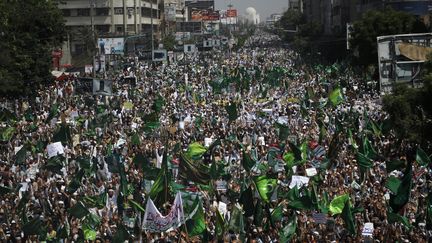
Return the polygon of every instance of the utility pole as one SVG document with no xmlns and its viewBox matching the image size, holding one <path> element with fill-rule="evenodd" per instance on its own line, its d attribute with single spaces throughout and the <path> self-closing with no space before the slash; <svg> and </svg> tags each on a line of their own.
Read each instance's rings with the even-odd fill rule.
<svg viewBox="0 0 432 243">
<path fill-rule="evenodd" d="M 153 21 L 153 0 L 150 0 L 151 6 L 150 4 L 151 12 L 151 40 L 151 60 L 153 63 L 153 59 L 154 45 L 154 38 Z"/>
<path fill-rule="evenodd" d="M 96 46 L 97 44 L 97 42 L 95 34 L 94 19 L 94 10 L 95 0 L 90 0 L 90 13 L 91 31 L 93 40 L 96 42 Z M 96 65 L 94 64 L 96 64 L 94 60 L 97 53 L 92 53 L 94 54 L 92 58 L 93 60 L 92 76 L 95 77 L 96 75 L 96 69 L 95 71 Z M 94 50 L 97 52 L 97 48 Z M 100 63 L 99 64 L 100 66 Z"/>
</svg>

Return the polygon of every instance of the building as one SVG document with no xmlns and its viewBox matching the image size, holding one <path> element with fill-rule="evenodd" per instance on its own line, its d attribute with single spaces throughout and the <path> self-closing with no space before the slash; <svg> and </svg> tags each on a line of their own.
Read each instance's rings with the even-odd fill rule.
<svg viewBox="0 0 432 243">
<path fill-rule="evenodd" d="M 302 12 L 303 12 L 303 2 L 305 1 L 301 0 L 288 0 L 288 9 L 291 10 L 296 10 Z"/>
<path fill-rule="evenodd" d="M 282 18 L 282 14 L 277 13 L 273 13 L 275 14 L 272 14 L 266 19 L 266 23 L 265 23 L 268 28 L 272 28 L 274 27 L 276 22 L 280 20 Z"/>
<path fill-rule="evenodd" d="M 150 35 L 152 22 L 155 30 L 160 23 L 161 11 L 163 5 L 161 4 L 162 0 L 65 0 L 60 2 L 59 7 L 62 11 L 66 22 L 65 24 L 69 33 L 75 33 L 74 30 L 78 30 L 86 26 L 92 29 L 97 37 L 125 37 L 145 34 Z M 73 34 L 70 37 L 70 47 L 72 55 L 82 53 L 83 40 L 77 39 Z"/>
</svg>

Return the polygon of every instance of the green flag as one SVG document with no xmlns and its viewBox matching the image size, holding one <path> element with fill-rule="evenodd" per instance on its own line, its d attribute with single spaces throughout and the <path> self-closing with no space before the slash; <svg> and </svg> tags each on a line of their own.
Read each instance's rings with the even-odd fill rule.
<svg viewBox="0 0 432 243">
<path fill-rule="evenodd" d="M 90 228 L 89 228 L 85 225 L 82 226 L 82 227 L 84 235 L 84 239 L 87 240 L 93 241 L 96 240 L 97 232 L 94 230 Z"/>
<path fill-rule="evenodd" d="M 391 161 L 387 161 L 386 164 L 386 169 L 387 173 L 389 173 L 395 170 L 399 170 L 405 167 L 405 161 L 401 160 L 393 160 Z"/>
<path fill-rule="evenodd" d="M 250 186 L 245 190 L 241 191 L 240 196 L 238 201 L 243 207 L 243 208 L 245 211 L 244 215 L 247 217 L 253 216 L 255 208 L 254 206 L 253 193 L 252 189 Z"/>
<path fill-rule="evenodd" d="M 145 211 L 145 210 L 142 205 L 137 202 L 133 200 L 129 200 L 129 204 L 134 208 L 136 212 L 139 212 L 144 213 Z"/>
<path fill-rule="evenodd" d="M 264 217 L 264 212 L 262 204 L 260 200 L 258 200 L 255 206 L 254 217 L 253 215 L 254 220 L 254 224 L 257 226 L 262 226 Z"/>
<path fill-rule="evenodd" d="M 329 100 L 333 106 L 336 106 L 342 103 L 344 99 L 340 88 L 339 87 L 335 89 L 329 94 Z"/>
<path fill-rule="evenodd" d="M 276 123 L 276 127 L 278 128 L 279 139 L 280 141 L 284 141 L 288 138 L 289 134 L 289 127 L 286 125 L 278 123 Z"/>
<path fill-rule="evenodd" d="M 356 156 L 357 162 L 359 166 L 362 176 L 366 173 L 367 170 L 373 166 L 372 160 L 368 158 L 368 157 L 363 154 L 359 152 L 357 152 Z"/>
<path fill-rule="evenodd" d="M 218 239 L 222 239 L 225 233 L 225 224 L 223 216 L 220 214 L 219 210 L 216 210 L 216 222 L 215 229 L 216 227 L 216 232 Z"/>
<path fill-rule="evenodd" d="M 329 211 L 330 211 L 332 215 L 334 215 L 342 213 L 344 206 L 347 201 L 349 201 L 349 196 L 348 194 L 344 194 L 334 198 L 330 203 L 329 207 Z"/>
<path fill-rule="evenodd" d="M 105 191 L 98 195 L 92 196 L 84 196 L 82 199 L 82 201 L 86 207 L 93 208 L 103 209 L 106 205 L 107 197 L 107 192 Z"/>
<path fill-rule="evenodd" d="M 117 227 L 117 231 L 114 236 L 113 238 L 113 242 L 116 243 L 123 243 L 128 240 L 129 240 L 130 236 L 129 232 L 128 231 L 124 226 L 123 224 L 118 224 Z"/>
<path fill-rule="evenodd" d="M 274 222 L 280 222 L 282 220 L 283 216 L 283 210 L 284 206 L 281 204 L 279 204 L 276 208 L 275 207 L 271 213 L 271 217 Z"/>
<path fill-rule="evenodd" d="M 390 200 L 389 202 L 390 206 L 393 210 L 393 212 L 399 212 L 405 205 L 409 200 L 410 195 L 412 186 L 412 178 L 413 174 L 412 169 L 412 164 L 413 163 L 409 162 L 406 169 L 405 170 L 404 175 L 401 180 L 401 183 L 397 191 L 396 195 L 390 195 Z"/>
<path fill-rule="evenodd" d="M 252 159 L 250 154 L 245 152 L 244 150 L 243 152 L 242 165 L 244 169 L 248 172 L 250 172 L 251 169 L 255 166 L 256 162 Z"/>
<path fill-rule="evenodd" d="M 227 114 L 228 112 L 228 117 L 230 122 L 234 121 L 238 118 L 237 105 L 236 103 L 231 103 L 230 105 L 226 106 L 225 107 Z"/>
<path fill-rule="evenodd" d="M 188 147 L 186 154 L 188 157 L 195 160 L 201 158 L 207 150 L 203 145 L 197 142 L 191 143 Z"/>
<path fill-rule="evenodd" d="M 45 229 L 43 221 L 38 217 L 36 217 L 24 225 L 23 225 L 22 229 L 24 233 L 26 236 L 33 235 L 41 235 L 44 231 L 45 233 Z"/>
<path fill-rule="evenodd" d="M 228 226 L 228 229 L 234 231 L 232 232 L 237 233 L 241 235 L 242 237 L 243 238 L 246 232 L 245 231 L 245 225 L 243 213 L 242 209 L 237 204 L 233 206 L 233 210 L 231 211 L 231 215 Z"/>
<path fill-rule="evenodd" d="M 11 123 L 12 123 L 18 120 L 15 114 L 7 109 L 5 108 L 0 108 L 0 122 Z"/>
<path fill-rule="evenodd" d="M 152 108 L 155 112 L 160 113 L 164 104 L 165 104 L 164 98 L 159 94 L 158 94 L 154 101 Z"/>
<path fill-rule="evenodd" d="M 0 136 L 1 134 L 0 140 L 3 142 L 8 142 L 13 136 L 16 130 L 14 127 L 8 127 L 0 129 Z"/>
<path fill-rule="evenodd" d="M 132 145 L 139 146 L 141 143 L 140 138 L 138 134 L 139 133 L 134 133 L 131 138 L 131 141 Z"/>
<path fill-rule="evenodd" d="M 165 202 L 169 201 L 169 187 L 171 179 L 170 174 L 168 170 L 167 159 L 168 161 L 167 152 L 167 147 L 164 151 L 161 170 L 159 172 L 158 177 L 154 183 L 149 194 L 150 198 L 154 201 L 157 206 L 162 206 Z"/>
<path fill-rule="evenodd" d="M 296 232 L 297 224 L 297 218 L 294 214 L 293 216 L 289 218 L 288 224 L 279 232 L 279 241 L 282 242 L 291 242 L 292 237 L 293 237 Z"/>
<path fill-rule="evenodd" d="M 84 170 L 82 169 L 81 168 L 75 176 L 74 176 L 70 182 L 67 187 L 67 192 L 72 194 L 73 193 L 77 191 L 81 186 L 81 182 L 84 175 Z"/>
<path fill-rule="evenodd" d="M 201 235 L 205 232 L 206 228 L 206 224 L 205 215 L 202 204 L 203 203 L 199 200 L 198 199 L 197 210 L 191 219 L 187 220 L 186 223 L 187 231 L 190 237 Z"/>
<path fill-rule="evenodd" d="M 89 213 L 88 209 L 84 206 L 82 202 L 78 201 L 73 207 L 69 208 L 68 212 L 69 212 L 70 215 L 76 217 L 76 218 L 81 219 L 89 214 Z"/>
<path fill-rule="evenodd" d="M 59 113 L 59 105 L 57 104 L 53 104 L 51 107 L 48 118 L 47 117 L 47 122 L 50 122 L 52 119 L 57 117 Z"/>
<path fill-rule="evenodd" d="M 416 159 L 417 163 L 418 163 L 422 166 L 428 166 L 431 162 L 430 158 L 429 157 L 426 153 L 427 152 L 423 151 L 419 146 L 417 149 L 416 155 Z"/>
<path fill-rule="evenodd" d="M 267 176 L 258 176 L 253 179 L 259 194 L 264 203 L 269 203 L 270 201 L 270 199 L 273 193 L 276 188 L 277 184 L 277 179 L 268 178 Z"/>
<path fill-rule="evenodd" d="M 0 195 L 3 195 L 1 196 L 8 194 L 8 193 L 12 193 L 13 191 L 13 189 L 8 187 L 2 186 L 0 184 Z"/>
<path fill-rule="evenodd" d="M 62 124 L 58 130 L 54 133 L 53 138 L 53 142 L 61 142 L 64 144 L 66 144 L 71 143 L 72 139 L 70 128 L 68 125 L 66 125 Z"/>
<path fill-rule="evenodd" d="M 387 211 L 387 217 L 388 223 L 392 224 L 395 223 L 402 223 L 405 227 L 410 228 L 412 227 L 407 218 L 396 213 L 390 212 L 392 211 Z"/>
<path fill-rule="evenodd" d="M 25 162 L 27 158 L 27 146 L 25 145 L 17 152 L 16 157 L 16 164 L 21 165 L 23 165 Z"/>
<path fill-rule="evenodd" d="M 192 181 L 196 183 L 207 185 L 210 181 L 211 177 L 209 173 L 209 168 L 208 168 L 199 161 L 195 161 L 193 162 L 186 156 L 182 153 L 180 157 L 181 159 L 179 166 L 179 175 L 186 180 Z"/>
<path fill-rule="evenodd" d="M 385 185 L 392 193 L 397 194 L 397 191 L 401 184 L 401 181 L 397 178 L 394 176 L 389 176 Z"/>
<path fill-rule="evenodd" d="M 66 159 L 61 155 L 57 155 L 59 156 L 50 157 L 52 158 L 48 159 L 46 163 L 43 167 L 46 170 L 48 170 L 55 173 L 60 174 L 61 174 L 61 170 L 63 167 L 63 161 Z"/>
<path fill-rule="evenodd" d="M 346 200 L 342 211 L 341 216 L 345 223 L 345 227 L 351 235 L 355 235 L 356 233 L 356 227 L 354 222 L 349 200 Z"/>
</svg>

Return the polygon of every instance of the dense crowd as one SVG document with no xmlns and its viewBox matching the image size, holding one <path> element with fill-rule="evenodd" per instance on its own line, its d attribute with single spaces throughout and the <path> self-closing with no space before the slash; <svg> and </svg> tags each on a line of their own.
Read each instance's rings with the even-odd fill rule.
<svg viewBox="0 0 432 243">
<path fill-rule="evenodd" d="M 45 241 L 78 242 L 86 238 L 82 220 L 72 215 L 70 209 L 85 196 L 96 196 L 105 193 L 107 198 L 103 207 L 88 209 L 100 220 L 96 228 L 96 242 L 113 242 L 122 224 L 129 233 L 129 240 L 148 242 L 193 242 L 222 240 L 226 242 L 282 242 L 281 234 L 294 215 L 296 223 L 295 232 L 289 237 L 292 242 L 431 242 L 431 231 L 426 229 L 428 198 L 432 184 L 430 168 L 412 162 L 413 182 L 408 203 L 397 213 L 406 217 L 409 224 L 388 221 L 389 199 L 392 193 L 385 185 L 390 175 L 400 179 L 404 177 L 404 168 L 388 172 L 388 160 L 410 161 L 395 142 L 393 132 L 369 131 L 371 122 L 380 124 L 387 118 L 381 107 L 379 94 L 368 87 L 363 77 L 344 64 L 324 65 L 307 64 L 295 51 L 271 46 L 278 38 L 259 32 L 248 40 L 243 48 L 234 51 L 217 51 L 198 55 L 190 64 L 171 64 L 149 65 L 139 62 L 130 62 L 122 71 L 108 73 L 108 79 L 113 80 L 113 96 L 95 96 L 77 93 L 78 79 L 71 77 L 39 90 L 34 97 L 13 100 L 2 98 L 1 104 L 16 115 L 15 132 L 9 141 L 4 141 L 1 146 L 0 186 L 17 189 L 0 195 L 0 240 L 6 242 Z M 139 229 L 142 218 L 141 212 L 119 201 L 121 175 L 110 170 L 108 156 L 118 155 L 125 168 L 127 181 L 133 192 L 123 200 L 134 200 L 143 206 L 154 181 L 145 176 L 147 172 L 161 167 L 164 151 L 168 157 L 169 169 L 176 183 L 185 187 L 185 193 L 192 192 L 201 198 L 205 213 L 206 233 L 191 237 L 183 226 L 168 232 L 152 233 Z M 217 212 L 219 201 L 227 205 L 223 218 L 228 226 L 232 210 L 238 203 L 246 181 L 257 174 L 277 177 L 277 187 L 266 207 L 272 211 L 281 205 L 282 217 L 273 222 L 265 212 L 258 223 L 256 214 L 245 218 L 244 228 L 239 232 L 227 226 L 222 236 L 218 235 Z M 360 209 L 354 212 L 355 233 L 351 234 L 340 216 L 325 212 L 326 223 L 317 223 L 314 217 L 320 210 L 302 210 L 291 207 L 286 193 L 294 189 L 289 187 L 293 175 L 307 176 L 306 169 L 315 168 L 317 173 L 304 188 L 315 191 L 321 201 L 325 194 L 329 201 L 340 195 L 348 194 L 353 208 Z M 202 144 L 220 139 L 221 144 L 199 162 L 210 167 L 212 163 L 224 164 L 224 177 L 212 181 L 213 190 L 208 190 L 187 178 L 188 171 L 181 171 L 182 160 L 179 153 L 196 141 Z M 57 173 L 45 168 L 48 162 L 46 146 L 55 141 L 54 135 L 61 127 L 70 126 L 70 142 L 65 144 L 64 165 Z M 376 153 L 372 166 L 365 171 L 361 170 L 356 152 L 365 133 Z M 148 130 L 145 117 L 154 111 L 154 102 L 161 97 L 165 100 L 158 117 L 159 126 Z M 290 164 L 285 155 L 295 149 L 287 144 L 305 145 L 306 157 L 301 163 Z M 90 171 L 85 173 L 77 190 L 69 190 L 71 183 L 84 166 L 79 160 L 83 156 L 90 157 Z M 42 220 L 45 231 L 41 234 L 24 234 L 24 225 L 36 217 Z M 339 88 L 344 100 L 331 104 L 328 94 Z M 247 171 L 241 162 L 248 153 L 257 163 Z M 362 236 L 363 224 L 374 223 L 373 237 Z M 30 147 L 23 161 L 17 162 L 17 153 L 23 145 Z M 230 119 L 226 106 L 235 104 L 238 115 L 237 119 Z M 141 153 L 149 165 L 140 166 L 133 159 Z M 279 123 L 288 128 L 289 136 L 282 138 Z M 217 86 L 224 82 L 223 77 L 234 80 L 216 92 Z M 271 150 L 277 150 L 276 162 L 270 160 L 268 155 Z M 259 193 L 254 193 L 253 202 L 257 208 L 261 199 Z M 226 188 L 216 190 L 216 183 L 226 182 Z M 271 71 L 282 70 L 280 75 L 269 78 Z M 107 121 L 98 121 L 101 114 L 109 117 Z M 323 148 L 323 154 L 316 154 L 317 148 Z M 256 192 L 254 183 L 246 183 Z M 173 152 L 178 143 L 181 151 Z M 165 213 L 169 204 L 160 209 Z M 53 107 L 58 108 L 58 113 L 53 112 Z"/>
</svg>

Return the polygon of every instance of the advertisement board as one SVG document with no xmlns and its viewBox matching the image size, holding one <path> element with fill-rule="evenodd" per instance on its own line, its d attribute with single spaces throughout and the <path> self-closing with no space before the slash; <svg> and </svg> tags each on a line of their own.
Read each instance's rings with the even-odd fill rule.
<svg viewBox="0 0 432 243">
<path fill-rule="evenodd" d="M 153 53 L 153 61 L 167 61 L 167 50 L 154 50 Z"/>
<path fill-rule="evenodd" d="M 230 9 L 226 11 L 226 17 L 237 17 L 237 10 L 235 9 Z"/>
<path fill-rule="evenodd" d="M 175 22 L 176 20 L 176 8 L 175 4 L 165 4 L 164 8 L 165 20 L 169 22 Z"/>
<path fill-rule="evenodd" d="M 112 81 L 107 80 L 103 80 L 93 79 L 93 95 L 112 95 Z"/>
<path fill-rule="evenodd" d="M 102 54 L 124 54 L 124 38 L 99 38 L 98 41 L 98 43 L 101 55 Z"/>
<path fill-rule="evenodd" d="M 194 21 L 217 21 L 220 19 L 220 15 L 219 11 L 207 10 L 193 10 L 191 13 L 191 19 Z"/>
<path fill-rule="evenodd" d="M 379 85 L 381 93 L 390 93 L 395 83 L 405 83 L 415 87 L 420 86 L 422 82 L 420 73 L 427 56 L 432 50 L 432 33 L 422 33 L 418 34 L 409 34 L 385 36 L 381 36 L 377 37 L 377 44 L 379 75 Z"/>
<path fill-rule="evenodd" d="M 189 40 L 191 37 L 191 32 L 176 32 L 175 35 L 175 40 L 178 41 L 185 40 Z"/>
</svg>

